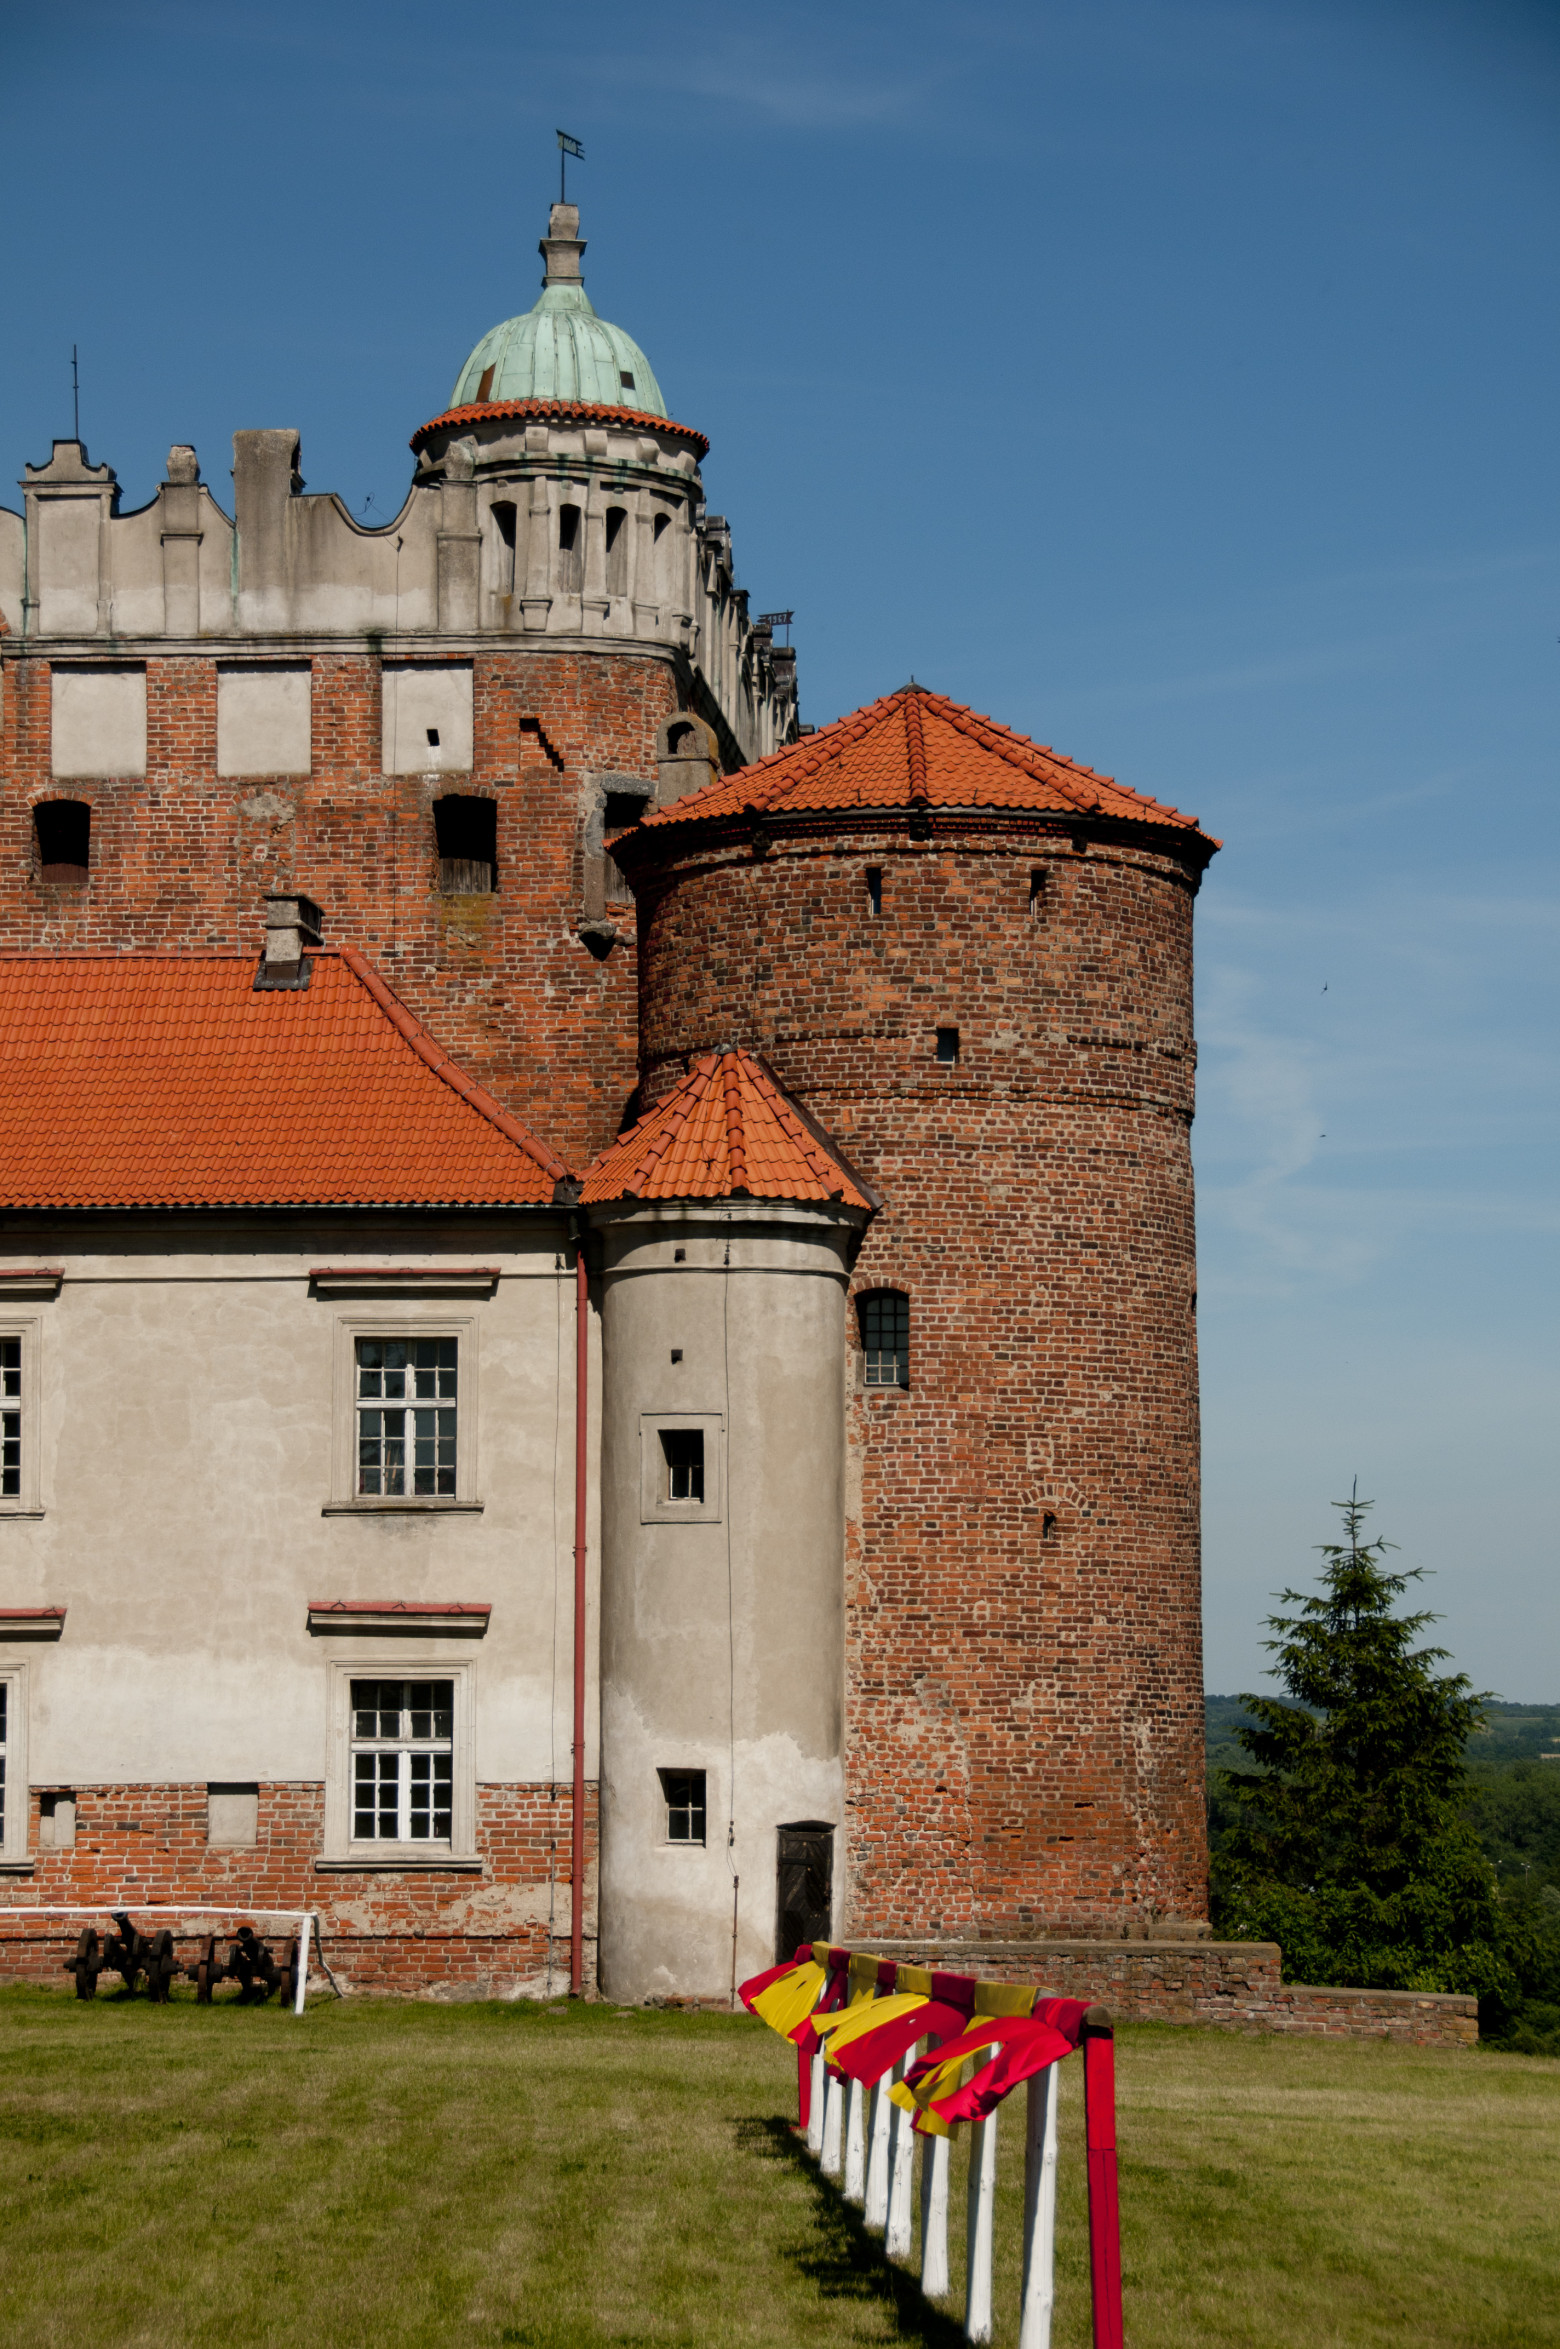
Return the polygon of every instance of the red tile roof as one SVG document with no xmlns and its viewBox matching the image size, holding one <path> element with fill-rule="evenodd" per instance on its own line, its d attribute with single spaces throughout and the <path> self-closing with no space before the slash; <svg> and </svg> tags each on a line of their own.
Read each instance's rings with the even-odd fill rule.
<svg viewBox="0 0 1560 2349">
<path fill-rule="evenodd" d="M 564 1163 L 456 1066 L 360 955 L 348 949 L 313 954 L 308 988 L 255 991 L 256 960 L 213 956 L 90 954 L 0 955 L 0 1204 L 9 1207 L 527 1205 L 550 1203 Z"/>
<path fill-rule="evenodd" d="M 420 426 L 408 445 L 416 452 L 438 430 L 486 421 L 528 420 L 611 425 L 621 428 L 636 426 L 648 432 L 665 432 L 678 436 L 695 448 L 701 461 L 709 452 L 710 443 L 704 434 L 662 416 L 629 408 L 570 401 L 528 399 L 520 400 L 468 403 L 449 410 Z"/>
<path fill-rule="evenodd" d="M 1097 815 L 1199 833 L 1195 819 L 1123 786 L 935 692 L 911 684 L 763 760 L 687 795 L 647 818 L 643 829 L 651 833 L 689 822 L 749 814 L 921 806 L 953 810 L 1014 809 Z"/>
<path fill-rule="evenodd" d="M 879 1202 L 757 1057 L 740 1048 L 701 1056 L 677 1088 L 597 1157 L 583 1179 L 581 1198 L 587 1204 L 624 1199 L 708 1199 L 738 1196 L 797 1201 L 835 1201 L 872 1210 Z"/>
</svg>

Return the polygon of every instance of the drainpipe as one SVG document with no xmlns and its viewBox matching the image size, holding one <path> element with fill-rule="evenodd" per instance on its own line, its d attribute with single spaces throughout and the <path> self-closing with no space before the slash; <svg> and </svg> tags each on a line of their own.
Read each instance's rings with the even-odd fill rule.
<svg viewBox="0 0 1560 2349">
<path fill-rule="evenodd" d="M 573 1774 L 572 1778 L 570 1980 L 571 1996 L 583 1991 L 583 1936 L 585 1829 L 586 1559 L 588 1490 L 587 1477 L 588 1389 L 588 1276 L 584 1223 L 578 1217 L 571 1219 L 575 1252 L 576 1294 L 573 1703 Z"/>
</svg>

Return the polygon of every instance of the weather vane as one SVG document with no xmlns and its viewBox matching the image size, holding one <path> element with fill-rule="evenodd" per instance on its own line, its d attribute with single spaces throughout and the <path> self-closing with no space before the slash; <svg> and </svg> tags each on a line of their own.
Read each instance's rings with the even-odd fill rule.
<svg viewBox="0 0 1560 2349">
<path fill-rule="evenodd" d="M 786 632 L 786 645 L 790 643 L 790 630 L 794 615 L 791 610 L 760 614 L 760 624 L 784 628 Z"/>
<path fill-rule="evenodd" d="M 559 129 L 556 135 L 560 152 L 560 203 L 566 203 L 566 163 L 569 156 L 584 160 L 584 146 L 575 138 Z"/>
</svg>

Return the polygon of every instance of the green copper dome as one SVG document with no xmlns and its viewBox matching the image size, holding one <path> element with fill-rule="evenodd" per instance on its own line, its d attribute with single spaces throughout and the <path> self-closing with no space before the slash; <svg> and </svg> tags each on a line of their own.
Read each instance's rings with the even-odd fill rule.
<svg viewBox="0 0 1560 2349">
<path fill-rule="evenodd" d="M 578 214 L 574 205 L 553 205 L 549 233 L 539 247 L 548 265 L 542 293 L 533 310 L 496 325 L 474 348 L 457 378 L 450 404 L 453 408 L 480 402 L 543 400 L 628 408 L 659 416 L 667 414 L 661 391 L 645 354 L 626 333 L 598 317 L 584 289 L 578 260 L 586 246 L 577 236 Z"/>
</svg>

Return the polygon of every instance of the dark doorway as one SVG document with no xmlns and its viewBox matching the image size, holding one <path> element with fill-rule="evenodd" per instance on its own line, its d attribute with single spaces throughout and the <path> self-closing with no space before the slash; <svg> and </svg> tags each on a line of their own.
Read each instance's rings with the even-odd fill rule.
<svg viewBox="0 0 1560 2349">
<path fill-rule="evenodd" d="M 778 1858 L 776 1963 L 791 1959 L 799 1946 L 829 1938 L 832 1912 L 832 1827 L 825 1822 L 803 1821 L 778 1828 Z"/>
<path fill-rule="evenodd" d="M 91 812 L 89 804 L 71 800 L 55 800 L 39 803 L 33 811 L 39 879 L 47 883 L 83 886 L 88 882 Z"/>
</svg>

